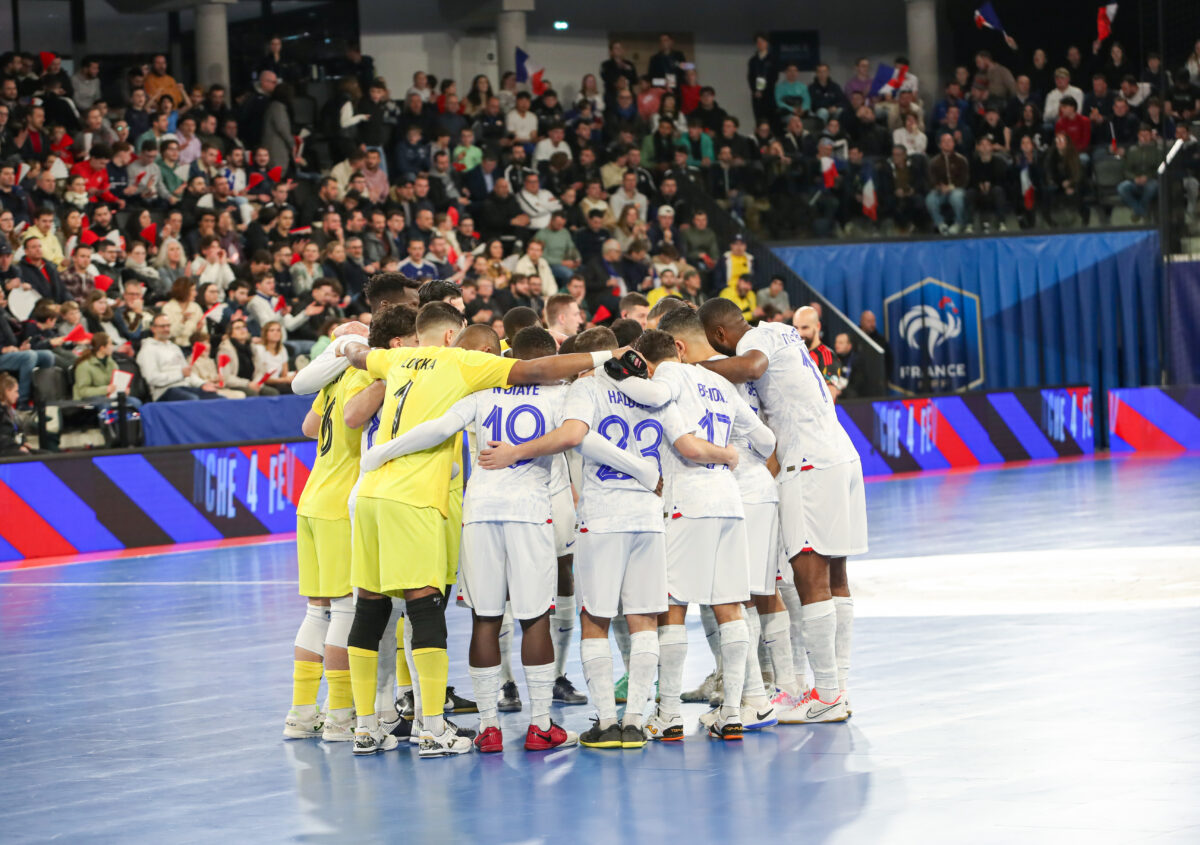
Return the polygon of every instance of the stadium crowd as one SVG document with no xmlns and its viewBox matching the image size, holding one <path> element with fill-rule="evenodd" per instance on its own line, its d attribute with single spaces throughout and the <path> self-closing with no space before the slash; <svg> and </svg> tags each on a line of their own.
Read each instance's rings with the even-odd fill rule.
<svg viewBox="0 0 1200 845">
<path fill-rule="evenodd" d="M 597 73 L 584 75 L 573 102 L 562 102 L 548 79 L 527 90 L 510 71 L 497 80 L 479 74 L 465 86 L 417 70 L 409 85 L 376 76 L 372 59 L 351 46 L 341 64 L 338 93 L 304 126 L 295 117 L 293 82 L 300 76 L 274 37 L 253 76 L 229 90 L 177 81 L 161 53 L 102 87 L 100 59 L 80 56 L 69 74 L 57 54 L 8 53 L 0 59 L 0 370 L 17 376 L 17 408 L 30 406 L 38 371 L 61 371 L 74 398 L 109 401 L 122 389 L 141 402 L 286 393 L 296 369 L 326 345 L 332 327 L 368 313 L 362 294 L 369 275 L 395 270 L 419 283 L 436 278 L 457 284 L 468 319 L 504 331 L 504 315 L 524 305 L 561 334 L 644 315 L 664 296 L 699 304 L 711 296 L 730 298 L 751 321 L 793 319 L 783 279 L 762 279 L 743 237 L 718 238 L 705 195 L 751 229 L 781 236 L 876 232 L 1003 230 L 1011 214 L 1023 226 L 1125 204 L 1138 221 L 1152 214 L 1164 141 L 1183 138 L 1187 213 L 1194 217 L 1200 151 L 1188 123 L 1199 116 L 1200 42 L 1160 88 L 1159 56 L 1135 69 L 1118 43 L 1095 44 L 1088 59 L 1073 47 L 1057 69 L 1042 49 L 998 59 L 983 50 L 935 94 L 897 57 L 891 82 L 879 88 L 868 59 L 858 60 L 855 76 L 840 85 L 821 64 L 812 76 L 780 64 L 761 35 L 747 67 L 756 125 L 745 128 L 718 104 L 715 91 L 665 33 L 643 73 L 614 41 Z"/>
</svg>

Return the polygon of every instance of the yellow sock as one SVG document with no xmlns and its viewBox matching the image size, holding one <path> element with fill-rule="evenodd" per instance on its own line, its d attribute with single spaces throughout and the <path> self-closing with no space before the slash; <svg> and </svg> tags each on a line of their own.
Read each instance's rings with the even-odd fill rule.
<svg viewBox="0 0 1200 845">
<path fill-rule="evenodd" d="M 347 649 L 350 666 L 350 682 L 353 693 L 353 701 L 358 717 L 374 715 L 378 654 L 378 650 L 368 650 L 351 646 Z"/>
<path fill-rule="evenodd" d="M 293 679 L 293 707 L 308 706 L 316 705 L 323 667 L 322 663 L 309 661 L 294 660 Z"/>
<path fill-rule="evenodd" d="M 396 673 L 398 686 L 403 687 L 411 687 L 413 683 L 405 652 L 401 646 L 396 653 Z"/>
<path fill-rule="evenodd" d="M 423 717 L 442 716 L 445 702 L 445 694 L 448 675 L 448 656 L 445 649 L 425 648 L 412 651 L 420 685 L 422 712 Z"/>
<path fill-rule="evenodd" d="M 352 707 L 354 703 L 351 690 L 351 674 L 349 670 L 332 670 L 326 669 L 325 676 L 327 681 L 329 706 L 333 711 Z"/>
</svg>

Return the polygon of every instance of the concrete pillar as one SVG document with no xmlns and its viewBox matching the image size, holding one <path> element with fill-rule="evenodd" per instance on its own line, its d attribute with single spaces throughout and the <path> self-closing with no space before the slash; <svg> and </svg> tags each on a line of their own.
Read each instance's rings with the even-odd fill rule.
<svg viewBox="0 0 1200 845">
<path fill-rule="evenodd" d="M 212 0 L 194 6 L 195 24 L 195 42 L 197 81 L 206 86 L 219 83 L 229 89 L 230 85 L 229 70 L 229 61 L 227 7 L 234 0 Z"/>
<path fill-rule="evenodd" d="M 515 70 L 515 49 L 520 47 L 528 52 L 526 13 L 534 10 L 534 0 L 501 0 L 500 7 L 496 20 L 498 63 L 501 74 Z"/>
<path fill-rule="evenodd" d="M 908 55 L 911 70 L 919 77 L 921 98 L 928 106 L 937 100 L 941 93 L 938 58 L 937 7 L 936 0 L 906 0 L 906 12 Z"/>
</svg>

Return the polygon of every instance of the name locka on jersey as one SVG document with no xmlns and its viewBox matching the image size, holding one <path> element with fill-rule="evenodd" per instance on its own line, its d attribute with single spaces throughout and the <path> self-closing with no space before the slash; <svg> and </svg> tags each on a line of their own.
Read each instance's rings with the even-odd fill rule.
<svg viewBox="0 0 1200 845">
<path fill-rule="evenodd" d="M 857 460 L 858 456 L 852 442 L 838 420 L 835 407 L 823 377 L 811 357 L 802 337 L 794 327 L 777 323 L 766 323 L 751 329 L 739 341 L 736 352 L 741 355 L 753 350 L 761 352 L 768 359 L 768 367 L 763 376 L 753 382 L 763 419 L 777 437 L 777 457 L 784 473 L 794 472 L 806 465 L 822 468 Z"/>
</svg>

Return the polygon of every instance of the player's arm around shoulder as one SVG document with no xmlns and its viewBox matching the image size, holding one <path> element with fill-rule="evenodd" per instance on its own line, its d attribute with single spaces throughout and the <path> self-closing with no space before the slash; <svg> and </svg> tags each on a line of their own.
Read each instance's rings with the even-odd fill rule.
<svg viewBox="0 0 1200 845">
<path fill-rule="evenodd" d="M 746 437 L 752 450 L 760 457 L 765 460 L 774 453 L 776 442 L 776 436 L 764 423 L 745 400 L 735 392 L 731 392 L 729 400 L 733 405 L 735 413 L 733 426 L 734 434 Z"/>
<path fill-rule="evenodd" d="M 302 423 L 302 432 L 305 437 L 312 439 L 316 439 L 319 433 L 321 418 L 315 411 L 309 409 Z"/>
<path fill-rule="evenodd" d="M 376 380 L 368 386 L 346 400 L 343 410 L 343 416 L 345 424 L 352 429 L 362 428 L 381 408 L 385 397 L 386 387 L 386 382 L 382 380 Z"/>
<path fill-rule="evenodd" d="M 760 378 L 766 373 L 769 361 L 765 353 L 757 349 L 750 349 L 743 353 L 723 359 L 700 362 L 699 366 L 703 367 L 722 376 L 729 381 L 736 384 L 754 381 Z"/>
<path fill-rule="evenodd" d="M 361 456 L 361 469 L 365 472 L 374 471 L 391 460 L 440 445 L 466 427 L 475 418 L 476 400 L 473 394 L 458 402 L 440 417 L 417 425 L 408 431 L 388 441 L 375 444 Z"/>
<path fill-rule="evenodd" d="M 479 466 L 483 469 L 493 470 L 506 468 L 519 461 L 532 459 L 569 450 L 581 445 L 589 430 L 589 426 L 581 420 L 567 419 L 562 425 L 539 438 L 516 445 L 495 441 L 488 441 L 487 448 L 480 451 L 479 458 Z"/>
</svg>

